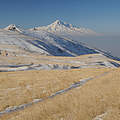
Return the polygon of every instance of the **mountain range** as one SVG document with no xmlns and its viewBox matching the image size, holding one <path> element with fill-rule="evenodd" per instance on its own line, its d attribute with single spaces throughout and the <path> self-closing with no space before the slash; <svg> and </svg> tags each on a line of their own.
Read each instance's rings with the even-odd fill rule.
<svg viewBox="0 0 120 120">
<path fill-rule="evenodd" d="M 49 25 L 40 27 L 35 27 L 31 30 L 43 30 L 56 34 L 60 36 L 68 36 L 72 34 L 73 35 L 81 35 L 79 36 L 88 35 L 97 35 L 97 33 L 96 32 L 92 30 L 87 28 L 77 27 L 71 24 L 69 24 L 65 22 L 59 21 L 61 20 L 56 20 L 56 21 Z"/>
<path fill-rule="evenodd" d="M 19 26 L 12 24 L 3 29 L 0 29 L 0 44 L 13 45 L 18 47 L 24 50 L 32 52 L 36 52 L 43 55 L 62 56 L 76 56 L 88 54 L 94 54 L 99 53 L 97 54 L 102 54 L 113 59 L 115 59 L 119 60 L 120 59 L 111 55 L 111 54 L 99 49 L 90 47 L 84 43 L 82 43 L 73 39 L 70 39 L 70 36 L 74 36 L 79 35 L 79 36 L 90 35 L 97 35 L 97 33 L 87 28 L 78 28 L 70 24 L 68 24 L 59 20 L 57 20 L 51 24 L 47 26 L 40 27 L 36 27 L 29 29 L 24 29 Z M 1 50 L 3 49 L 1 46 Z"/>
</svg>

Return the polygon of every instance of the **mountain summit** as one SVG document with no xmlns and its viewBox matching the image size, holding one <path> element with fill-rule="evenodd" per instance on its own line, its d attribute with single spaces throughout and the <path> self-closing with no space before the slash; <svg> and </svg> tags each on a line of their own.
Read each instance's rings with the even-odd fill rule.
<svg viewBox="0 0 120 120">
<path fill-rule="evenodd" d="M 15 24 L 11 24 L 5 28 L 3 29 L 8 30 L 16 30 L 17 28 Z"/>
<path fill-rule="evenodd" d="M 57 20 L 50 25 L 52 26 L 63 26 L 71 28 L 73 27 L 72 24 L 69 24 L 65 22 L 59 21 L 61 20 Z"/>
<path fill-rule="evenodd" d="M 21 33 L 22 31 L 21 27 L 14 24 L 12 24 L 8 25 L 5 29 L 4 27 L 4 30 L 16 31 Z"/>
<path fill-rule="evenodd" d="M 86 28 L 76 27 L 71 24 L 69 24 L 65 22 L 58 20 L 56 20 L 56 21 L 49 25 L 40 27 L 37 27 L 33 30 L 44 30 L 49 32 L 54 33 L 60 36 L 63 35 L 61 36 L 65 36 L 63 37 L 74 35 L 72 36 L 77 35 L 81 35 L 79 36 L 86 35 L 96 35 L 97 33 L 90 29 Z"/>
</svg>

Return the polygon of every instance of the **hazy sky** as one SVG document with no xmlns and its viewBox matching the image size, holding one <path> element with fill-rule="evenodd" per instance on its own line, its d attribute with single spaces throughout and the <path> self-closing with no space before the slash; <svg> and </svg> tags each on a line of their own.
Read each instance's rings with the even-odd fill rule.
<svg viewBox="0 0 120 120">
<path fill-rule="evenodd" d="M 87 27 L 92 29 L 98 32 L 107 32 L 120 33 L 120 0 L 0 0 L 0 27 L 4 27 L 9 24 L 19 24 L 24 26 L 25 27 L 31 27 L 41 25 L 45 25 L 49 24 L 57 19 L 73 24 L 77 26 Z"/>
</svg>

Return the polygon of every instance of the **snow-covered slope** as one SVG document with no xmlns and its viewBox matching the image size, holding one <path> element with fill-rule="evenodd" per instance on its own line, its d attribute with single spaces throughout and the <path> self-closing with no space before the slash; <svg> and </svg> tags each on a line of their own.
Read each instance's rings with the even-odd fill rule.
<svg viewBox="0 0 120 120">
<path fill-rule="evenodd" d="M 104 55 L 113 59 L 115 59 L 120 60 L 120 59 L 111 55 L 104 51 L 102 51 L 98 49 L 92 48 L 88 46 L 87 45 L 80 42 L 75 41 L 67 38 L 61 37 L 57 35 L 42 29 L 36 30 L 27 30 L 20 28 L 22 27 L 18 27 L 15 25 L 10 25 L 4 29 L 0 29 L 0 45 L 13 45 L 18 47 L 21 49 L 31 52 L 35 52 L 41 54 L 57 56 L 76 56 L 88 54 L 94 54 L 98 53 Z M 78 29 L 71 26 L 73 25 L 62 23 L 60 21 L 56 21 L 56 22 L 52 24 L 59 24 L 62 26 L 64 26 L 73 29 Z M 1 47 L 0 51 L 2 49 Z"/>
<path fill-rule="evenodd" d="M 37 27 L 36 27 L 31 30 L 44 30 L 55 34 L 61 36 L 65 37 L 69 38 L 67 37 L 71 38 L 73 36 L 80 36 L 93 35 L 97 35 L 97 33 L 90 29 L 86 28 L 78 28 L 74 26 L 71 24 L 69 24 L 65 22 L 59 21 L 61 20 L 57 20 L 51 24 L 47 26 Z"/>
<path fill-rule="evenodd" d="M 15 45 L 24 49 L 27 50 L 34 52 L 38 52 L 42 54 L 52 55 L 57 56 L 76 56 L 86 54 L 98 53 L 93 49 L 89 48 L 79 43 L 69 39 L 65 39 L 54 34 L 43 30 L 35 31 L 20 29 L 14 25 L 11 25 L 9 26 L 3 30 L 0 30 L 0 44 L 2 44 Z"/>
<path fill-rule="evenodd" d="M 0 46 L 4 45 L 4 47 L 0 47 L 0 51 L 1 50 L 16 51 L 14 47 L 8 50 L 8 46 L 15 46 L 19 48 L 20 49 L 32 52 L 37 52 L 42 54 L 42 53 L 46 54 L 50 54 L 48 53 L 42 49 L 39 48 L 30 43 L 30 41 L 34 41 L 34 38 L 27 36 L 23 35 L 23 34 L 22 32 L 18 32 L 9 30 L 8 32 L 8 30 L 0 29 Z M 6 49 L 5 47 L 6 45 Z"/>
<path fill-rule="evenodd" d="M 40 46 L 38 45 L 42 45 L 43 46 L 45 51 L 49 52 L 51 55 L 58 56 L 76 56 L 85 54 L 89 54 L 98 53 L 95 50 L 88 47 L 87 47 L 81 43 L 81 44 L 75 41 L 68 39 L 63 38 L 51 33 L 50 33 L 46 31 L 41 30 L 37 31 L 28 31 L 24 32 L 24 35 L 26 35 L 36 38 L 36 40 L 32 41 L 30 41 L 30 43 L 38 47 Z"/>
</svg>

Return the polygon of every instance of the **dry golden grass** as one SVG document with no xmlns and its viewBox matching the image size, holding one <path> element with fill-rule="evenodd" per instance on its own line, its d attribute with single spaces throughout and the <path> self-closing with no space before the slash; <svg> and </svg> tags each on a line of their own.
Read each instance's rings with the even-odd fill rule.
<svg viewBox="0 0 120 120">
<path fill-rule="evenodd" d="M 74 89 L 64 94 L 60 95 L 57 96 L 52 99 L 49 99 L 45 101 L 34 105 L 30 107 L 25 109 L 25 110 L 10 114 L 11 115 L 7 115 L 1 118 L 3 120 L 8 120 L 6 119 L 13 120 L 91 120 L 97 116 L 102 114 L 106 113 L 104 117 L 103 116 L 103 120 L 120 120 L 120 69 L 113 69 L 112 72 L 111 72 L 104 76 L 100 78 L 95 79 L 90 81 L 81 87 Z M 89 70 L 88 74 L 90 72 Z"/>
<path fill-rule="evenodd" d="M 20 105 L 21 104 L 27 103 L 33 100 L 34 99 L 43 98 L 50 95 L 55 92 L 68 87 L 75 82 L 79 81 L 80 79 L 97 76 L 97 75 L 101 74 L 106 71 L 109 71 L 109 69 L 105 68 L 107 69 L 89 69 L 71 70 L 57 70 L 49 71 L 45 70 L 37 71 L 26 71 L 12 72 L 0 73 L 0 111 L 1 111 L 7 108 L 7 107 Z"/>
<path fill-rule="evenodd" d="M 20 72 L 16 72 L 0 73 L 0 109 L 3 110 L 8 107 L 10 106 L 14 106 L 30 102 L 31 101 L 34 99 L 41 98 L 43 98 L 50 95 L 55 92 L 68 87 L 73 83 L 79 81 L 80 79 L 97 76 L 107 71 L 109 71 L 112 69 L 82 69 L 80 70 L 67 70 L 63 71 L 59 70 L 49 71 L 34 71 Z M 69 99 L 69 95 L 66 97 L 68 98 L 62 101 L 63 97 L 56 101 L 53 100 L 55 104 L 56 105 L 52 105 L 52 103 L 50 106 L 45 103 L 44 106 L 46 107 L 42 107 L 43 111 L 39 110 L 35 113 L 42 111 L 40 112 L 43 114 L 41 119 L 44 119 L 44 115 L 46 112 L 44 111 L 48 110 L 49 111 L 50 109 L 55 107 L 56 109 L 54 110 L 66 112 L 62 110 L 63 108 L 60 110 L 59 106 L 57 106 L 58 102 L 57 102 L 58 100 L 60 104 L 63 104 L 60 102 L 65 102 L 64 106 L 66 103 L 67 105 L 68 100 L 72 99 L 73 100 L 75 99 L 71 98 L 75 95 L 76 97 L 77 95 L 78 94 L 70 93 L 71 97 Z M 35 118 L 36 119 L 40 119 L 36 117 L 40 115 L 34 114 L 35 115 L 34 117 L 30 116 L 31 120 Z M 75 102 L 77 105 L 77 101 L 73 101 Z M 53 102 L 49 100 L 47 100 L 50 102 Z M 44 102 L 40 104 L 41 106 Z M 57 112 L 55 116 L 57 117 Z M 27 117 L 28 117 L 27 113 L 26 116 Z M 66 113 L 64 114 L 67 114 L 67 110 Z M 54 98 L 57 99 L 57 98 L 58 97 Z M 36 108 L 36 107 L 34 108 L 35 110 Z M 37 108 L 38 110 L 39 108 L 39 107 Z M 29 110 L 28 114 L 30 112 Z"/>
</svg>

